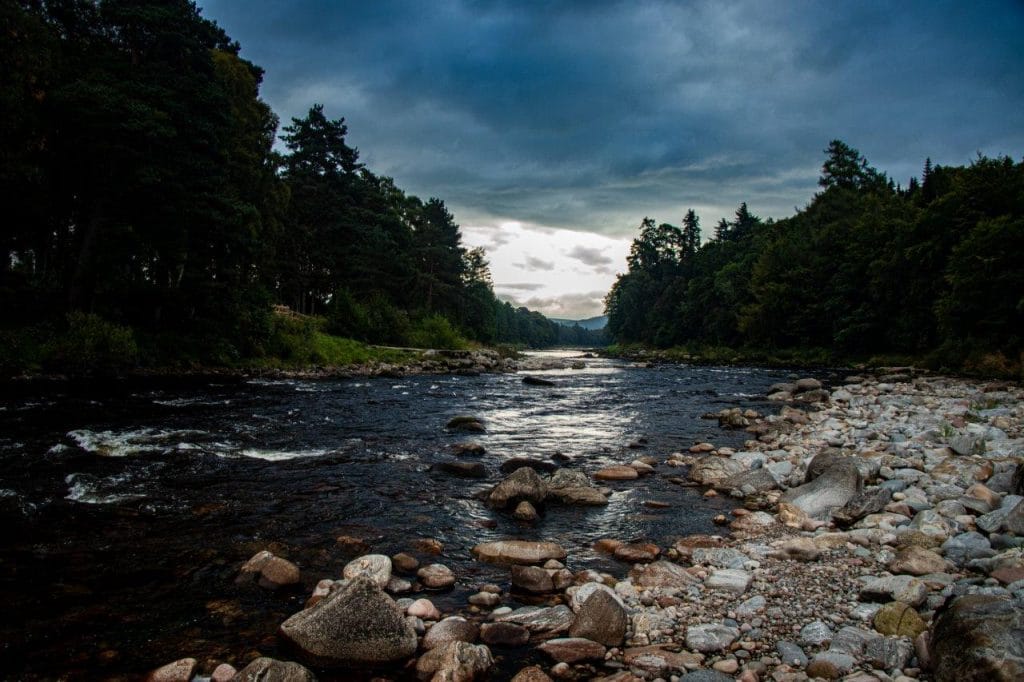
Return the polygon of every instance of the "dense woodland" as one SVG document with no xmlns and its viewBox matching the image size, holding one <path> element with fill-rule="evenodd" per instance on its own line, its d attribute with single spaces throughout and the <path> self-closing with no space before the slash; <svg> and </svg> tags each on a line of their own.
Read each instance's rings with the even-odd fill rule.
<svg viewBox="0 0 1024 682">
<path fill-rule="evenodd" d="M 583 330 L 565 329 L 524 308 L 514 309 L 494 297 L 484 252 L 462 246 L 459 227 L 441 199 L 420 200 L 365 167 L 347 140 L 344 118 L 331 119 L 319 104 L 280 129 L 277 115 L 258 97 L 263 70 L 239 56 L 240 46 L 187 0 L 0 0 L 0 62 L 0 185 L 5 216 L 0 245 L 0 320 L 5 362 L 13 368 L 108 361 L 172 364 L 176 362 L 233 363 L 248 358 L 289 355 L 289 340 L 327 333 L 380 344 L 450 347 L 470 341 L 543 345 L 594 342 Z M 273 315 L 273 304 L 286 306 L 300 315 Z"/>
<path fill-rule="evenodd" d="M 761 220 L 743 203 L 732 220 L 720 220 L 711 239 L 702 245 L 699 219 L 691 209 L 678 227 L 644 218 L 628 258 L 628 273 L 621 274 L 606 299 L 610 332 L 618 342 L 689 348 L 695 352 L 721 347 L 832 361 L 856 359 L 923 360 L 935 366 L 1009 375 L 1020 374 L 1024 332 L 1024 164 L 1009 159 L 981 157 L 966 167 L 933 166 L 926 159 L 921 179 L 912 178 L 905 189 L 871 166 L 858 151 L 839 140 L 828 146 L 817 193 L 806 208 L 783 221 Z"/>
</svg>

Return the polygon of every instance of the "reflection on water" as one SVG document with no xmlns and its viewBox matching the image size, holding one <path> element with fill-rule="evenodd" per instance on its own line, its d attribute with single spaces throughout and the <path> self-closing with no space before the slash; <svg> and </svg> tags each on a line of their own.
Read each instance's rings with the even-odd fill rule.
<svg viewBox="0 0 1024 682">
<path fill-rule="evenodd" d="M 44 395 L 12 396 L 0 402 L 0 490 L 0 511 L 7 531 L 0 547 L 0 593 L 10 613 L 0 631 L 0 661 L 6 674 L 21 678 L 52 677 L 66 671 L 85 677 L 138 673 L 183 655 L 242 663 L 252 651 L 284 656 L 274 635 L 278 623 L 300 607 L 311 586 L 322 577 L 337 577 L 350 555 L 334 541 L 339 534 L 362 538 L 378 553 L 407 551 L 416 537 L 434 537 L 446 544 L 442 560 L 461 577 L 456 589 L 434 597 L 447 610 L 465 607 L 465 597 L 483 581 L 508 585 L 507 571 L 473 561 L 468 551 L 477 542 L 513 537 L 555 540 L 568 548 L 570 569 L 593 567 L 622 575 L 627 568 L 590 550 L 597 538 L 650 539 L 665 545 L 682 534 L 714 531 L 709 519 L 729 502 L 705 499 L 666 480 L 681 473 L 661 464 L 654 476 L 617 484 L 606 508 L 549 506 L 537 527 L 524 526 L 483 506 L 477 497 L 501 479 L 500 464 L 511 457 L 560 458 L 564 465 L 587 471 L 649 454 L 662 463 L 668 454 L 702 440 L 738 447 L 745 434 L 722 431 L 700 415 L 732 404 L 768 408 L 754 399 L 786 373 L 738 368 L 636 367 L 610 360 L 586 359 L 584 369 L 530 370 L 557 383 L 552 387 L 525 386 L 518 375 L 408 377 L 403 379 L 267 380 L 215 384 L 194 382 L 123 384 L 102 390 L 68 386 Z M 233 575 L 239 563 L 266 546 L 303 568 L 304 588 L 277 594 L 234 586 Z M 449 446 L 464 440 L 482 443 L 486 480 L 462 480 L 429 470 L 432 464 L 454 459 Z M 486 434 L 452 434 L 443 427 L 450 418 L 464 413 L 483 419 Z M 539 353 L 540 358 L 574 359 L 579 353 Z M 646 499 L 669 503 L 668 509 L 649 509 Z M 645 438 L 643 449 L 629 448 Z"/>
</svg>

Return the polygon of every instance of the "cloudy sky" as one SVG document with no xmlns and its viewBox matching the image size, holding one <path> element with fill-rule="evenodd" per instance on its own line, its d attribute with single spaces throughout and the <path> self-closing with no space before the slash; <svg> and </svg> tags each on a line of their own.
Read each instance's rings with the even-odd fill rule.
<svg viewBox="0 0 1024 682">
<path fill-rule="evenodd" d="M 810 201 L 828 140 L 842 138 L 900 183 L 919 173 L 926 156 L 939 164 L 967 164 L 976 154 L 1024 156 L 1024 2 L 822 0 L 817 2 L 436 0 L 425 1 L 199 0 L 204 12 L 242 44 L 242 55 L 267 69 L 262 95 L 285 122 L 322 102 L 329 117 L 347 119 L 350 141 L 373 172 L 394 177 L 399 186 L 419 196 L 443 198 L 463 228 L 466 244 L 487 247 L 498 295 L 557 317 L 581 318 L 601 313 L 601 299 L 624 265 L 629 243 L 644 215 L 678 224 L 687 207 L 698 211 L 706 235 L 743 200 L 760 217 L 791 215 Z"/>
</svg>

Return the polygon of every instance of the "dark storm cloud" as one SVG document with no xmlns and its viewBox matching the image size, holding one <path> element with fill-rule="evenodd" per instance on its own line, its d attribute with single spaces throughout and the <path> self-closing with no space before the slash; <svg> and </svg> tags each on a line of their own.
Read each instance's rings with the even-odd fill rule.
<svg viewBox="0 0 1024 682">
<path fill-rule="evenodd" d="M 331 117 L 347 117 L 352 142 L 375 172 L 394 176 L 399 185 L 419 195 L 443 197 L 463 225 L 510 220 L 613 234 L 629 233 L 645 214 L 677 222 L 687 207 L 694 207 L 708 227 L 744 200 L 762 217 L 788 215 L 811 198 L 827 141 L 839 137 L 861 150 L 873 164 L 905 183 L 929 155 L 935 163 L 964 164 L 978 151 L 1019 157 L 1024 150 L 1023 5 L 1012 2 L 969 3 L 955 2 L 605 2 L 549 3 L 516 1 L 348 2 L 206 0 L 200 4 L 243 46 L 243 55 L 267 69 L 263 95 L 285 121 L 322 101 Z"/>
</svg>

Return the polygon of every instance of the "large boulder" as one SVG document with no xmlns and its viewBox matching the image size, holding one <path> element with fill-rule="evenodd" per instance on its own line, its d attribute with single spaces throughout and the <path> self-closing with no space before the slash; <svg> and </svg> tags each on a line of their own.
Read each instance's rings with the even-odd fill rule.
<svg viewBox="0 0 1024 682">
<path fill-rule="evenodd" d="M 522 467 L 514 472 L 495 487 L 488 497 L 488 502 L 492 508 L 503 509 L 525 500 L 536 506 L 541 505 L 547 496 L 547 486 L 534 469 L 527 467 Z"/>
<path fill-rule="evenodd" d="M 843 507 L 861 492 L 863 483 L 861 475 L 856 466 L 849 462 L 837 461 L 831 466 L 810 482 L 789 490 L 782 496 L 781 501 L 791 504 L 812 518 L 827 519 L 833 510 Z"/>
<path fill-rule="evenodd" d="M 937 682 L 1010 682 L 1024 679 L 1024 599 L 1012 599 L 988 595 L 967 595 L 955 599 L 937 614 L 932 629 L 929 649 L 931 654 L 934 675 Z"/>
<path fill-rule="evenodd" d="M 838 462 L 845 461 L 850 457 L 845 452 L 840 449 L 830 447 L 823 450 L 813 457 L 808 464 L 805 477 L 805 483 L 810 482 L 822 474 Z"/>
<path fill-rule="evenodd" d="M 618 646 L 623 643 L 628 623 L 628 617 L 621 603 L 609 591 L 595 589 L 578 610 L 569 631 L 570 637 L 587 639 L 609 646 Z"/>
<path fill-rule="evenodd" d="M 865 488 L 845 505 L 832 513 L 832 517 L 839 526 L 849 526 L 868 515 L 882 511 L 891 500 L 892 492 L 889 488 L 879 487 Z"/>
<path fill-rule="evenodd" d="M 566 550 L 556 543 L 543 541 L 513 540 L 504 540 L 491 542 L 481 543 L 472 548 L 472 553 L 482 560 L 494 563 L 507 564 L 520 564 L 524 565 L 541 563 L 551 559 L 560 560 L 565 559 L 567 555 Z"/>
<path fill-rule="evenodd" d="M 279 634 L 316 667 L 354 666 L 392 662 L 405 659 L 415 653 L 417 646 L 416 634 L 395 602 L 379 588 L 373 580 L 364 576 L 357 576 L 346 585 L 315 605 L 292 616 L 281 625 Z"/>
</svg>

